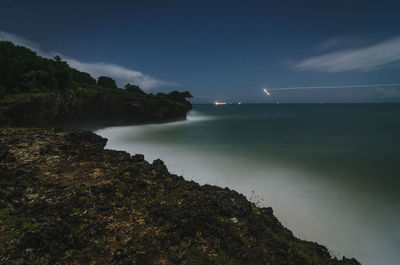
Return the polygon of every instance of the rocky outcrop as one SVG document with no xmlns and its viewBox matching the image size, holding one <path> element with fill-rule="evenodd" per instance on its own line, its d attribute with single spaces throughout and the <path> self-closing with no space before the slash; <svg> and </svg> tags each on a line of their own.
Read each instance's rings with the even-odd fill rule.
<svg viewBox="0 0 400 265">
<path fill-rule="evenodd" d="M 84 95 L 79 94 L 75 91 L 62 91 L 43 93 L 38 93 L 18 94 L 0 101 L 0 127 L 10 126 L 19 127 L 40 127 L 59 126 L 65 128 L 83 128 L 91 129 L 108 126 L 113 126 L 157 122 L 165 122 L 173 120 L 182 120 L 186 118 L 186 114 L 192 107 L 188 101 L 173 101 L 165 99 L 161 99 L 156 96 L 150 95 L 131 96 L 120 89 L 116 89 L 114 93 L 112 90 L 106 92 L 102 91 L 96 91 L 92 94 Z"/>
<path fill-rule="evenodd" d="M 299 240 L 276 219 L 271 208 L 258 208 L 237 192 L 208 185 L 201 186 L 169 172 L 161 160 L 156 160 L 151 164 L 145 161 L 142 155 L 133 156 L 121 151 L 104 150 L 106 139 L 89 132 L 66 132 L 54 129 L 16 128 L 2 128 L 0 135 L 0 263 L 5 264 L 350 264 L 360 264 L 354 259 L 337 260 L 331 257 L 326 248 L 316 243 Z"/>
</svg>

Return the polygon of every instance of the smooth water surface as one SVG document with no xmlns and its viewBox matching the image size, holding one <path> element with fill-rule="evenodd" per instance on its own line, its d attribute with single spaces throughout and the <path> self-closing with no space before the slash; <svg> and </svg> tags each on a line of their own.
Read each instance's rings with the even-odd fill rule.
<svg viewBox="0 0 400 265">
<path fill-rule="evenodd" d="M 157 158 L 164 160 L 170 171 L 202 184 L 207 183 L 235 189 L 259 204 L 272 207 L 280 221 L 302 239 L 312 240 L 325 245 L 337 256 L 355 257 L 365 265 L 395 265 L 400 259 L 400 104 L 245 104 L 224 106 L 196 105 L 186 121 L 163 124 L 107 128 L 96 132 L 109 139 L 107 148 L 144 154 L 146 159 L 151 161 Z"/>
</svg>

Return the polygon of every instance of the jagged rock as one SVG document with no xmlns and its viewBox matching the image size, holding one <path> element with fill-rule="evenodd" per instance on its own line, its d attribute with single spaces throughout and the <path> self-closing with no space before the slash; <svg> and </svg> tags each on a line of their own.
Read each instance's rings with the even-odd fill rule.
<svg viewBox="0 0 400 265">
<path fill-rule="evenodd" d="M 159 159 L 155 159 L 157 160 L 154 160 L 152 165 L 156 171 L 166 174 L 164 173 L 168 173 L 168 170 L 163 161 Z"/>
<path fill-rule="evenodd" d="M 0 141 L 0 160 L 5 159 L 8 154 L 8 147 L 3 144 Z"/>
<path fill-rule="evenodd" d="M 293 264 L 359 265 L 357 260 L 344 258 L 340 260 L 331 257 L 327 249 L 316 243 L 299 240 L 274 217 L 272 208 L 259 208 L 237 192 L 208 185 L 203 186 L 169 173 L 164 163 L 157 159 L 151 164 L 145 161 L 143 155 L 132 156 L 122 151 L 103 150 L 107 140 L 89 132 L 66 132 L 56 129 L 14 128 L 2 128 L 0 132 L 0 153 L 15 159 L 0 159 L 0 263 L 9 264 L 185 264 Z"/>
</svg>

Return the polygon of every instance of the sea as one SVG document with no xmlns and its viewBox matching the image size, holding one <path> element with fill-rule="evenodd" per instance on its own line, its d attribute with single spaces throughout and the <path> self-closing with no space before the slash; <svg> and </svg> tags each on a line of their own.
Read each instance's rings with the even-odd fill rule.
<svg viewBox="0 0 400 265">
<path fill-rule="evenodd" d="M 398 265 L 400 258 L 400 104 L 233 104 L 215 106 L 211 105 L 195 105 L 185 121 L 157 124 L 105 128 L 95 132 L 109 139 L 106 148 L 126 151 L 132 154 L 143 154 L 149 162 L 160 157 L 171 172 L 202 184 L 211 184 L 236 190 L 261 207 L 271 206 L 281 223 L 302 239 L 317 242 L 327 247 L 333 255 L 339 258 L 343 256 L 357 258 L 363 265 Z"/>
</svg>

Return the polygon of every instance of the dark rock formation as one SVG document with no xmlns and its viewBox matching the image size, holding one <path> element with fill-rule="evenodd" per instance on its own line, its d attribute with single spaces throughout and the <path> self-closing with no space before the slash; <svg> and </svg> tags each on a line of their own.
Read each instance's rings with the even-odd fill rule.
<svg viewBox="0 0 400 265">
<path fill-rule="evenodd" d="M 18 94 L 0 101 L 0 127 L 10 126 L 19 127 L 37 127 L 60 126 L 66 128 L 81 128 L 83 127 L 91 129 L 101 127 L 156 122 L 165 122 L 173 120 L 182 120 L 186 118 L 186 114 L 192 107 L 188 101 L 175 101 L 151 95 L 132 96 L 120 89 L 113 91 L 104 91 L 96 90 L 89 96 L 78 95 L 75 91 L 61 91 L 45 93 L 40 93 Z"/>
<path fill-rule="evenodd" d="M 315 243 L 299 240 L 276 219 L 271 208 L 258 208 L 237 192 L 208 185 L 203 186 L 169 173 L 163 162 L 158 159 L 151 164 L 145 161 L 142 155 L 131 156 L 125 152 L 104 150 L 106 140 L 90 132 L 67 132 L 51 129 L 2 128 L 0 135 L 0 263 L 5 264 L 293 264 L 360 264 L 354 259 L 337 260 L 331 257 L 326 248 Z"/>
</svg>

